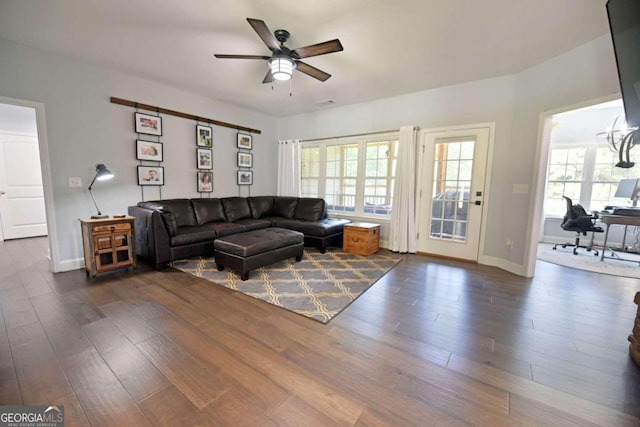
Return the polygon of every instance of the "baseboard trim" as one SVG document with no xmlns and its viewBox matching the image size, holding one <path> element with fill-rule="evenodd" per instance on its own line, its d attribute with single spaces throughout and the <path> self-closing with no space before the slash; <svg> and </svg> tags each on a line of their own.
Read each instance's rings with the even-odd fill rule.
<svg viewBox="0 0 640 427">
<path fill-rule="evenodd" d="M 63 260 L 54 265 L 53 266 L 53 272 L 56 273 L 70 271 L 84 268 L 84 258 L 73 259 Z"/>
<path fill-rule="evenodd" d="M 526 274 L 525 268 L 523 265 L 514 263 L 500 258 L 488 256 L 483 256 L 479 261 L 480 264 L 496 267 L 520 276 L 527 277 Z"/>
</svg>

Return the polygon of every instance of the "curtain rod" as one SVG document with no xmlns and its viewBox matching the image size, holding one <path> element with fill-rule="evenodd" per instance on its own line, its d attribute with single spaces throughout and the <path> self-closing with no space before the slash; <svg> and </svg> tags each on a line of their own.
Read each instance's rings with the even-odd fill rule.
<svg viewBox="0 0 640 427">
<path fill-rule="evenodd" d="M 393 130 L 389 130 L 372 132 L 358 134 L 346 135 L 334 137 L 330 137 L 320 138 L 314 139 L 300 140 L 300 142 L 313 142 L 333 139 L 348 138 L 363 136 L 381 134 L 393 132 L 399 132 L 399 129 L 391 129 Z"/>
<path fill-rule="evenodd" d="M 141 109 L 161 113 L 192 120 L 204 122 L 215 125 L 252 133 L 261 134 L 261 130 L 241 126 L 199 116 L 159 107 L 114 97 L 110 97 L 110 102 L 112 103 Z"/>
</svg>

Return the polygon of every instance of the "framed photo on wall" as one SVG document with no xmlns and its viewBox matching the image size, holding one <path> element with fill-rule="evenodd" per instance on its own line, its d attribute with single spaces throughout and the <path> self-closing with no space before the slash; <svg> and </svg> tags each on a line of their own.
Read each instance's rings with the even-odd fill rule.
<svg viewBox="0 0 640 427">
<path fill-rule="evenodd" d="M 252 171 L 246 171 L 242 170 L 244 171 L 238 171 L 237 178 L 237 184 L 240 185 L 252 185 L 253 179 L 253 175 Z"/>
<path fill-rule="evenodd" d="M 164 167 L 154 166 L 137 166 L 138 181 L 138 185 L 145 186 L 160 186 L 164 185 Z"/>
<path fill-rule="evenodd" d="M 159 142 L 148 141 L 140 140 L 136 140 L 136 159 L 141 160 L 161 162 L 163 161 L 163 144 Z"/>
<path fill-rule="evenodd" d="M 134 112 L 135 129 L 136 133 L 140 133 L 145 134 L 161 136 L 162 134 L 162 117 L 156 116 Z"/>
<path fill-rule="evenodd" d="M 211 148 L 213 139 L 212 131 L 212 127 L 203 125 L 196 125 L 197 146 L 202 147 L 207 147 Z"/>
<path fill-rule="evenodd" d="M 238 152 L 237 155 L 237 166 L 243 168 L 251 168 L 252 166 L 252 153 Z"/>
<path fill-rule="evenodd" d="M 197 148 L 197 169 L 208 169 L 208 170 L 212 169 L 212 150 L 201 148 Z"/>
<path fill-rule="evenodd" d="M 237 133 L 237 148 L 251 150 L 252 148 L 252 135 L 248 134 Z"/>
<path fill-rule="evenodd" d="M 197 173 L 197 191 L 201 193 L 209 192 L 213 192 L 213 172 L 199 171 Z"/>
</svg>

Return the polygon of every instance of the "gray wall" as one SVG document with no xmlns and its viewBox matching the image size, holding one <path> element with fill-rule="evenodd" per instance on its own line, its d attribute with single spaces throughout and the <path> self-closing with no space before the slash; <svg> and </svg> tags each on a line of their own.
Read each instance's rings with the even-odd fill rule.
<svg viewBox="0 0 640 427">
<path fill-rule="evenodd" d="M 254 184 L 251 189 L 251 195 L 275 194 L 277 161 L 275 120 L 269 116 L 216 101 L 166 85 L 117 73 L 104 68 L 0 40 L 0 96 L 44 103 L 45 109 L 59 254 L 62 263 L 77 264 L 82 255 L 82 246 L 78 219 L 88 217 L 95 212 L 86 187 L 95 173 L 95 163 L 105 163 L 116 175 L 114 179 L 96 184 L 94 194 L 103 212 L 109 214 L 125 214 L 128 206 L 137 203 L 142 197 L 141 188 L 137 186 L 135 147 L 136 134 L 133 128 L 133 109 L 110 103 L 109 98 L 115 96 L 261 130 L 262 134 L 253 136 Z M 195 122 L 171 116 L 163 116 L 164 161 L 166 184 L 161 190 L 163 198 L 180 197 L 200 197 L 196 191 Z M 214 137 L 214 197 L 239 195 L 239 188 L 236 184 L 236 130 L 215 126 Z M 147 200 L 160 197 L 160 188 L 145 187 L 144 196 Z M 83 188 L 68 188 L 68 177 L 82 177 Z M 240 194 L 249 195 L 246 186 Z"/>
</svg>

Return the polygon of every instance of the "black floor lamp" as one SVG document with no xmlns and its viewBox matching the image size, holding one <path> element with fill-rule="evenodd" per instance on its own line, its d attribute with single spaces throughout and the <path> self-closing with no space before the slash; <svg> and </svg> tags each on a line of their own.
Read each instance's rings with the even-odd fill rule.
<svg viewBox="0 0 640 427">
<path fill-rule="evenodd" d="M 91 218 L 94 219 L 108 218 L 110 216 L 102 214 L 100 210 L 92 193 L 92 186 L 96 180 L 101 181 L 107 180 L 113 178 L 114 174 L 106 168 L 105 164 L 96 164 L 96 174 L 90 184 L 88 190 L 92 198 L 94 204 L 97 211 L 97 215 L 92 215 Z"/>
</svg>

